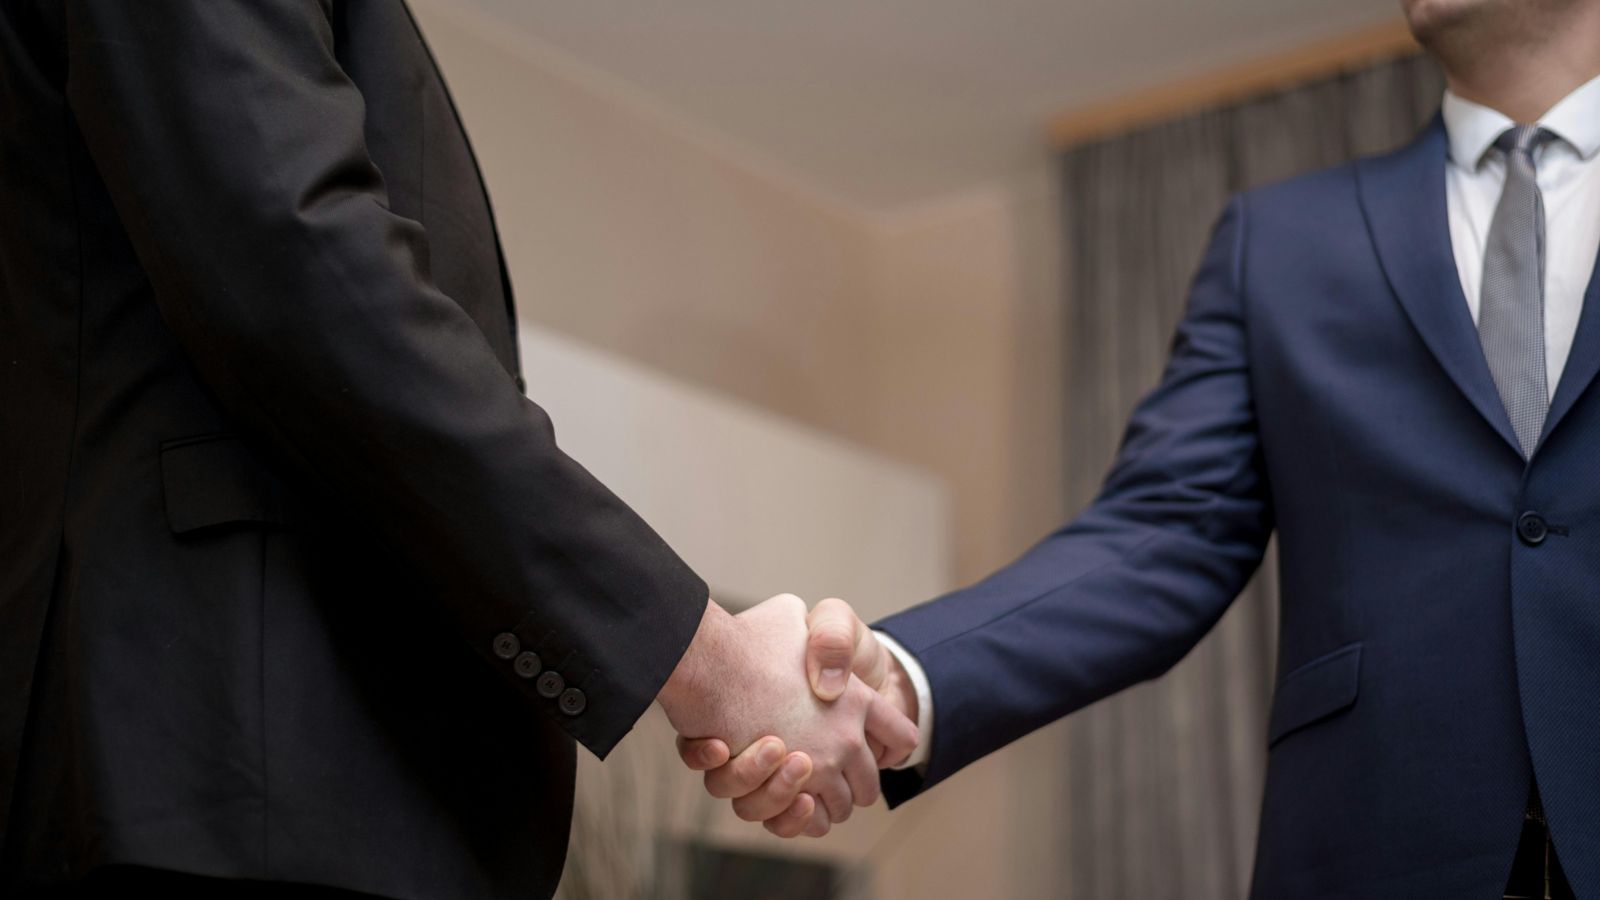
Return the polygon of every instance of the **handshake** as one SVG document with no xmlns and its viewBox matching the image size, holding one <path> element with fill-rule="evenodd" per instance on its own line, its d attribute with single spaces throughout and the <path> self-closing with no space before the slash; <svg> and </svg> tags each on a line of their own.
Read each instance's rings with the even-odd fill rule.
<svg viewBox="0 0 1600 900">
<path fill-rule="evenodd" d="M 878 769 L 903 763 L 918 746 L 917 696 L 902 666 L 843 601 L 824 600 L 808 613 L 803 600 L 785 593 L 735 616 L 710 602 L 697 634 L 657 698 L 678 736 L 678 753 L 691 769 L 705 772 L 706 789 L 714 796 L 731 800 L 736 815 L 783 837 L 826 835 L 833 824 L 847 820 L 854 806 L 872 805 L 879 797 Z"/>
</svg>

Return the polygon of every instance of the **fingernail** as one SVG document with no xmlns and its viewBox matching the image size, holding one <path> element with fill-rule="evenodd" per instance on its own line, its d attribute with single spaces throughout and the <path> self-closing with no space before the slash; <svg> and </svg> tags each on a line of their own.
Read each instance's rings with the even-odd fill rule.
<svg viewBox="0 0 1600 900">
<path fill-rule="evenodd" d="M 759 767 L 766 769 L 777 764 L 782 751 L 777 741 L 766 741 L 759 750 L 756 761 Z"/>
<path fill-rule="evenodd" d="M 820 672 L 819 681 L 819 688 L 830 693 L 843 691 L 846 684 L 847 674 L 844 669 L 836 668 L 825 668 Z"/>
<path fill-rule="evenodd" d="M 793 817 L 799 819 L 805 818 L 810 812 L 804 805 L 796 805 L 791 807 L 789 814 Z"/>
<path fill-rule="evenodd" d="M 786 781 L 793 783 L 797 782 L 806 775 L 807 768 L 806 761 L 802 759 L 796 758 L 789 761 L 785 764 L 782 770 L 782 775 Z"/>
</svg>

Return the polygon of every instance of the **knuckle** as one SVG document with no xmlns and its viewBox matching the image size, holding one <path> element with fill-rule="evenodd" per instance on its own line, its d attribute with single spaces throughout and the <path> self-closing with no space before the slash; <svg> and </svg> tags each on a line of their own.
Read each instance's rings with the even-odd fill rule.
<svg viewBox="0 0 1600 900">
<path fill-rule="evenodd" d="M 761 773 L 757 762 L 752 756 L 745 756 L 737 759 L 731 767 L 731 780 L 735 786 L 746 788 L 740 793 L 745 793 L 761 782 L 759 777 Z"/>
<path fill-rule="evenodd" d="M 809 642 L 813 651 L 835 658 L 849 659 L 854 649 L 851 633 L 844 625 L 834 622 L 828 622 L 817 625 L 810 633 Z"/>
<path fill-rule="evenodd" d="M 788 785 L 781 785 L 775 782 L 771 782 L 762 786 L 759 790 L 749 795 L 755 803 L 766 809 L 786 808 L 799 792 Z"/>
<path fill-rule="evenodd" d="M 842 599 L 835 597 L 828 597 L 818 602 L 812 612 L 813 617 L 819 618 L 845 619 L 847 620 L 853 616 L 851 609 Z"/>
</svg>

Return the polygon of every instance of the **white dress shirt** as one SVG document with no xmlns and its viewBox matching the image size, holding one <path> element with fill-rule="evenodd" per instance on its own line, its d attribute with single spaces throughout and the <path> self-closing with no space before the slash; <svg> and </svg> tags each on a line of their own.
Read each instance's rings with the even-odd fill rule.
<svg viewBox="0 0 1600 900">
<path fill-rule="evenodd" d="M 1538 123 L 1558 137 L 1536 151 L 1537 180 L 1545 210 L 1545 336 L 1548 390 L 1552 398 L 1571 349 L 1584 298 L 1600 246 L 1600 165 L 1594 164 L 1600 147 L 1600 81 L 1597 77 L 1570 94 L 1541 117 Z M 1446 168 L 1448 213 L 1452 245 L 1463 290 L 1475 324 L 1479 315 L 1485 244 L 1505 178 L 1505 156 L 1492 146 L 1502 133 L 1515 124 L 1501 113 L 1446 92 L 1442 108 L 1450 149 Z"/>
<path fill-rule="evenodd" d="M 1546 226 L 1545 290 L 1545 334 L 1548 386 L 1552 398 L 1571 349 L 1584 298 L 1600 249 L 1600 165 L 1595 164 L 1600 148 L 1600 78 L 1595 78 L 1565 97 L 1537 122 L 1558 137 L 1536 152 L 1537 181 L 1543 198 Z M 1473 323 L 1478 322 L 1484 254 L 1491 221 L 1505 180 L 1505 157 L 1492 147 L 1501 134 L 1516 123 L 1494 110 L 1446 92 L 1441 110 L 1449 140 L 1449 155 L 1446 165 L 1448 221 L 1454 256 Z M 875 632 L 880 641 L 903 665 L 918 697 L 919 746 L 897 769 L 925 766 L 929 756 L 933 729 L 933 699 L 926 674 L 915 657 L 885 633 Z"/>
<path fill-rule="evenodd" d="M 876 638 L 903 666 L 912 685 L 918 702 L 917 724 L 919 731 L 919 743 L 911 755 L 901 763 L 890 768 L 905 769 L 925 765 L 930 753 L 933 722 L 933 703 L 931 689 L 925 672 L 916 658 L 892 637 L 880 631 L 873 631 Z"/>
</svg>

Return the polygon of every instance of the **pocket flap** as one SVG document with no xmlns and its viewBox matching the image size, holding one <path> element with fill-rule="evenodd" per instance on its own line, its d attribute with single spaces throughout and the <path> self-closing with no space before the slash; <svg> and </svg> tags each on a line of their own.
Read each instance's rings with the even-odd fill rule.
<svg viewBox="0 0 1600 900">
<path fill-rule="evenodd" d="M 1268 732 L 1268 746 L 1274 744 L 1292 732 L 1341 711 L 1354 704 L 1358 693 L 1362 644 L 1354 643 L 1342 647 L 1297 668 L 1282 679 L 1274 697 Z"/>
<path fill-rule="evenodd" d="M 288 498 L 281 482 L 240 438 L 226 433 L 166 442 L 161 447 L 160 458 L 167 517 L 171 530 L 178 534 L 229 524 L 290 524 Z"/>
</svg>

